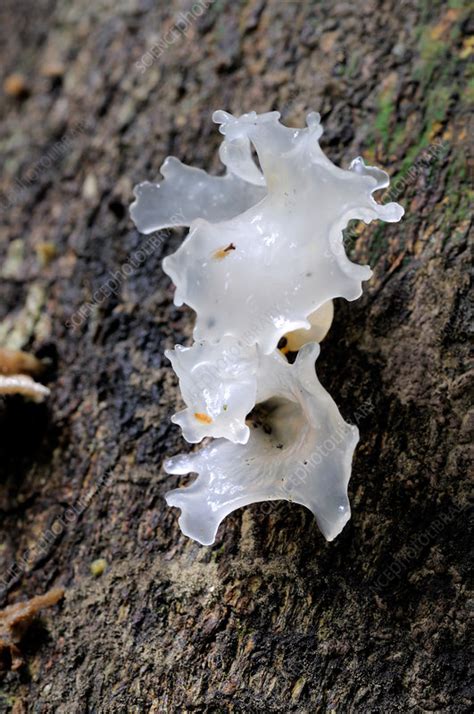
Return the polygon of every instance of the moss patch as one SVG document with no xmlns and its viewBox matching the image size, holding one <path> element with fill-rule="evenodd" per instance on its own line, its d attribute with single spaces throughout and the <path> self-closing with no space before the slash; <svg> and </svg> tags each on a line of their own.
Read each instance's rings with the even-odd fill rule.
<svg viewBox="0 0 474 714">
<path fill-rule="evenodd" d="M 394 103 L 394 98 L 395 92 L 393 88 L 388 89 L 381 95 L 378 106 L 378 111 L 374 122 L 375 136 L 382 144 L 385 150 L 388 148 L 390 140 L 390 126 L 392 117 L 395 108 Z"/>
</svg>

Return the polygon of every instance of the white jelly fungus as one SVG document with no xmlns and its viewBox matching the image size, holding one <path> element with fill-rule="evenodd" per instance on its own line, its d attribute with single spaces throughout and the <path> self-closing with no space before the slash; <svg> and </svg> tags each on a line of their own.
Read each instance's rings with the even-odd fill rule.
<svg viewBox="0 0 474 714">
<path fill-rule="evenodd" d="M 212 176 L 168 156 L 160 169 L 164 179 L 160 184 L 144 183 L 137 186 L 130 214 L 141 233 L 177 225 L 189 226 L 189 234 L 176 252 L 163 260 L 163 268 L 176 285 L 175 305 L 187 304 L 196 311 L 195 342 L 191 347 L 178 346 L 166 353 L 178 376 L 186 408 L 173 417 L 190 444 L 214 436 L 200 451 L 174 457 L 165 463 L 169 474 L 198 473 L 197 479 L 189 487 L 168 492 L 167 504 L 181 508 L 180 526 L 184 533 L 204 544 L 212 544 L 221 520 L 234 509 L 257 501 L 285 499 L 303 504 L 313 512 L 326 539 L 333 540 L 351 516 L 347 493 L 352 457 L 358 438 L 358 429 L 343 420 L 334 402 L 316 378 L 315 363 L 319 347 L 332 322 L 334 298 L 358 299 L 363 281 L 371 277 L 370 267 L 353 264 L 345 254 L 342 232 L 350 219 L 399 221 L 404 211 L 397 203 L 378 204 L 371 194 L 390 184 L 386 172 L 366 165 L 359 156 L 346 171 L 332 164 L 317 143 L 322 133 L 319 114 L 309 113 L 305 129 L 287 128 L 279 122 L 279 113 L 232 115 L 219 110 L 212 115 L 224 137 L 218 154 L 226 169 L 225 176 Z M 295 363 L 291 366 L 282 353 L 299 351 Z M 258 157 L 260 169 L 252 159 L 252 146 Z"/>
</svg>

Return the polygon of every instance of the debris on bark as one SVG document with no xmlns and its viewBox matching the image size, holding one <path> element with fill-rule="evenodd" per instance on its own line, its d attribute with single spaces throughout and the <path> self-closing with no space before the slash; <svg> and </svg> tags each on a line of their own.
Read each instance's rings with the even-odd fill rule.
<svg viewBox="0 0 474 714">
<path fill-rule="evenodd" d="M 24 635 L 34 619 L 42 609 L 51 607 L 59 602 L 64 597 L 64 589 L 59 587 L 50 590 L 45 594 L 34 597 L 28 601 L 16 603 L 5 608 L 0 613 L 0 669 L 10 668 L 15 671 L 20 668 L 24 662 L 20 647 Z"/>
<path fill-rule="evenodd" d="M 50 390 L 46 387 L 36 382 L 30 377 L 26 375 L 18 375 L 4 376 L 0 375 L 0 395 L 22 395 L 38 403 L 42 402 L 50 393 Z"/>
<path fill-rule="evenodd" d="M 28 85 L 26 79 L 23 74 L 17 73 L 13 73 L 4 79 L 3 87 L 5 94 L 8 96 L 19 99 L 25 98 L 29 92 Z"/>
<path fill-rule="evenodd" d="M 11 375 L 22 374 L 32 376 L 36 376 L 42 373 L 45 367 L 43 362 L 34 356 L 23 351 L 19 350 L 12 350 L 0 347 L 0 375 Z"/>
</svg>

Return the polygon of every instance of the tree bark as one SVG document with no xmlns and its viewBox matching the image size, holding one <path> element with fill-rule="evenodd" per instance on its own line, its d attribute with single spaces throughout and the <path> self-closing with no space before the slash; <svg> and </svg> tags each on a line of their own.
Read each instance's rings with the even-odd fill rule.
<svg viewBox="0 0 474 714">
<path fill-rule="evenodd" d="M 114 2 L 3 0 L 0 27 L 3 80 L 18 72 L 23 85 L 5 84 L 1 110 L 0 345 L 24 349 L 51 361 L 45 380 L 53 394 L 42 406 L 11 396 L 0 405 L 0 565 L 3 607 L 62 585 L 67 592 L 63 604 L 45 612 L 23 642 L 24 668 L 0 673 L 0 712 L 86 712 L 469 712 L 467 613 L 469 548 L 468 475 L 473 425 L 468 368 L 470 229 L 468 166 L 470 105 L 474 90 L 468 67 L 472 50 L 467 3 L 459 2 L 220 0 L 189 4 L 144 1 Z M 161 161 L 170 154 L 199 167 L 217 171 L 219 135 L 209 116 L 218 107 L 234 112 L 280 110 L 285 124 L 302 127 L 307 110 L 320 110 L 325 130 L 321 144 L 332 160 L 345 166 L 357 155 L 388 170 L 392 178 L 391 200 L 399 200 L 407 211 L 402 223 L 352 227 L 346 233 L 347 252 L 355 262 L 370 263 L 375 273 L 357 302 L 337 301 L 335 321 L 318 359 L 318 375 L 347 420 L 357 421 L 361 435 L 350 484 L 352 519 L 335 542 L 326 544 L 308 510 L 286 502 L 253 505 L 227 516 L 214 547 L 202 547 L 180 534 L 176 510 L 167 508 L 162 494 L 183 480 L 163 474 L 162 459 L 187 447 L 169 418 L 176 408 L 179 391 L 163 350 L 191 338 L 193 312 L 172 306 L 173 290 L 160 261 L 182 241 L 182 233 L 167 234 L 145 261 L 133 258 L 146 239 L 135 231 L 127 213 L 134 183 L 157 178 Z M 113 274 L 118 285 L 106 298 L 100 290 Z"/>
</svg>

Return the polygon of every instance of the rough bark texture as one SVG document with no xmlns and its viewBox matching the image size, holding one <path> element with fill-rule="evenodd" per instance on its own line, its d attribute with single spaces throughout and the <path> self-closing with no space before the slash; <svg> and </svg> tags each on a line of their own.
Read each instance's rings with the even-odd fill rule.
<svg viewBox="0 0 474 714">
<path fill-rule="evenodd" d="M 183 31 L 176 31 L 177 14 L 190 5 L 147 0 L 57 1 L 2 0 L 0 28 L 2 76 L 23 73 L 26 92 L 7 84 L 2 101 L 0 343 L 50 357 L 52 365 L 45 381 L 53 392 L 47 405 L 34 405 L 14 397 L 0 403 L 0 559 L 3 606 L 62 585 L 67 590 L 63 604 L 47 612 L 24 642 L 25 668 L 0 674 L 0 712 L 78 712 L 463 712 L 469 710 L 467 617 L 469 541 L 467 514 L 469 453 L 473 422 L 469 407 L 468 345 L 469 319 L 469 104 L 473 99 L 467 2 L 216 0 Z M 214 107 L 235 111 L 280 109 L 285 122 L 301 126 L 308 109 L 320 110 L 325 128 L 322 145 L 333 160 L 345 164 L 359 154 L 389 170 L 407 215 L 399 225 L 375 225 L 348 233 L 347 246 L 353 260 L 370 263 L 376 273 L 358 302 L 336 304 L 336 318 L 318 363 L 318 374 L 347 419 L 358 419 L 361 435 L 350 486 L 353 518 L 336 542 L 326 544 L 308 510 L 288 503 L 254 505 L 228 516 L 213 548 L 201 547 L 179 533 L 176 510 L 168 509 L 161 496 L 179 481 L 162 473 L 162 459 L 185 446 L 169 418 L 176 407 L 177 388 L 163 349 L 191 338 L 192 311 L 172 306 L 172 286 L 159 267 L 163 255 L 174 250 L 183 236 L 175 232 L 122 280 L 114 294 L 97 300 L 94 295 L 143 243 L 127 216 L 133 184 L 156 176 L 166 154 L 216 172 L 219 136 L 209 117 Z M 90 564 L 101 557 L 108 562 L 102 576 L 93 575 Z M 155 58 L 142 72 L 142 55 L 155 46 Z M 77 318 L 79 308 L 93 302 L 85 320 Z M 160 39 L 167 38 L 165 51 L 156 51 Z"/>
</svg>

